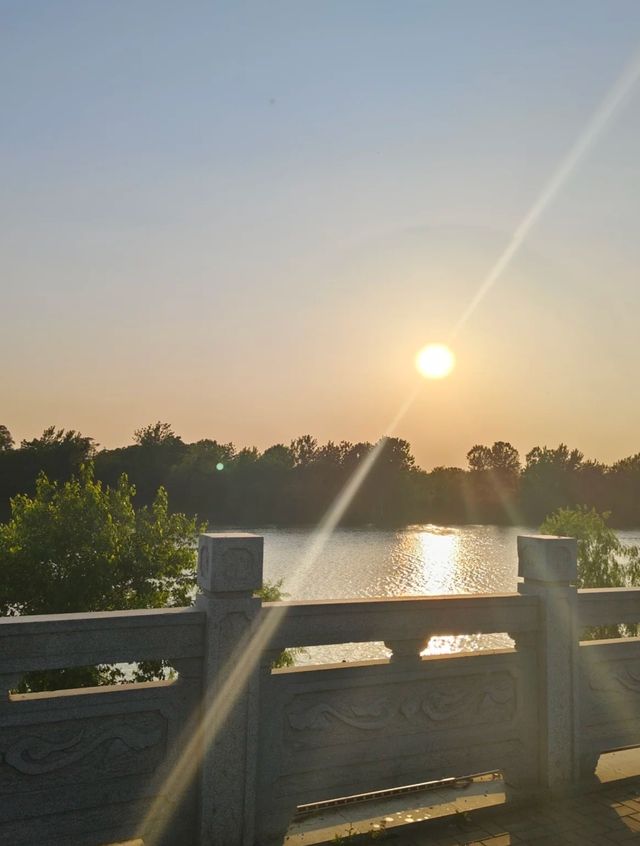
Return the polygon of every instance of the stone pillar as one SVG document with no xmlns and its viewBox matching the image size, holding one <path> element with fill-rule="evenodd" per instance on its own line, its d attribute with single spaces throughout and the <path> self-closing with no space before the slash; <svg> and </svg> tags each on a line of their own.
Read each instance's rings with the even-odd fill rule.
<svg viewBox="0 0 640 846">
<path fill-rule="evenodd" d="M 200 809 L 200 846 L 250 846 L 252 842 L 255 817 L 256 767 L 258 718 L 259 663 L 252 659 L 255 647 L 251 642 L 262 602 L 252 594 L 262 586 L 263 538 L 247 534 L 202 534 L 199 539 L 198 562 L 198 586 L 201 592 L 196 599 L 196 608 L 207 614 L 202 713 L 203 738 Z M 228 711 L 222 722 L 220 715 Z"/>
<path fill-rule="evenodd" d="M 538 641 L 539 744 L 541 788 L 558 792 L 575 784 L 579 776 L 578 663 L 579 633 L 577 629 L 577 541 L 572 538 L 544 536 L 518 536 L 518 575 L 523 579 L 518 589 L 521 594 L 538 596 L 540 601 L 540 629 Z"/>
</svg>

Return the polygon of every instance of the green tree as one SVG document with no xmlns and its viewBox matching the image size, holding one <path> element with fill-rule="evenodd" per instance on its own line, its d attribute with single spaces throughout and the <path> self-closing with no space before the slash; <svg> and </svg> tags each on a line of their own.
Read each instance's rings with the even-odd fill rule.
<svg viewBox="0 0 640 846">
<path fill-rule="evenodd" d="M 577 584 L 579 588 L 606 588 L 640 585 L 640 548 L 622 543 L 607 523 L 610 515 L 606 512 L 602 514 L 583 505 L 576 508 L 560 508 L 546 518 L 540 528 L 541 533 L 546 534 L 574 537 L 578 543 L 578 573 Z M 633 634 L 627 626 L 606 626 L 588 630 L 588 638 L 599 638 Z"/>
<path fill-rule="evenodd" d="M 74 430 L 67 431 L 50 426 L 46 428 L 40 437 L 22 441 L 19 449 L 8 449 L 0 450 L 0 520 L 7 520 L 10 514 L 10 499 L 18 493 L 35 493 L 35 483 L 39 473 L 44 472 L 49 479 L 64 481 L 70 478 L 83 464 L 92 459 L 95 451 L 94 439 L 85 436 Z"/>
<path fill-rule="evenodd" d="M 195 582 L 195 539 L 198 528 L 194 519 L 169 513 L 167 493 L 161 488 L 151 506 L 137 509 L 133 505 L 134 488 L 123 475 L 113 489 L 94 479 L 92 465 L 87 465 L 72 479 L 62 484 L 50 481 L 43 473 L 39 476 L 34 497 L 23 494 L 12 498 L 10 520 L 0 526 L 0 615 L 60 613 L 188 605 Z M 114 679 L 113 669 L 87 668 L 67 674 L 69 683 L 96 683 Z M 31 689 L 60 683 L 60 674 L 47 678 L 32 676 Z M 158 667 L 147 666 L 143 672 L 144 677 L 157 673 Z"/>
<path fill-rule="evenodd" d="M 274 582 L 264 581 L 262 587 L 257 591 L 255 595 L 260 598 L 262 602 L 273 602 L 282 601 L 290 595 L 282 591 L 283 579 Z M 272 668 L 279 668 L 294 666 L 296 657 L 306 652 L 305 648 L 292 648 L 282 651 L 272 664 Z"/>
<path fill-rule="evenodd" d="M 607 523 L 609 516 L 608 511 L 602 514 L 583 505 L 576 508 L 560 508 L 546 518 L 540 528 L 541 533 L 546 534 L 574 537 L 578 542 L 578 588 L 601 588 L 631 586 L 640 584 L 640 551 L 638 547 L 622 543 Z"/>
</svg>

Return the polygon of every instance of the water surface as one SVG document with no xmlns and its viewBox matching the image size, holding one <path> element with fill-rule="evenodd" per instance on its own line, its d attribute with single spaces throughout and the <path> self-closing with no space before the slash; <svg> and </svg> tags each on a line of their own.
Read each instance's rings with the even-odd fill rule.
<svg viewBox="0 0 640 846">
<path fill-rule="evenodd" d="M 394 530 L 360 529 L 338 529 L 332 534 L 323 551 L 309 572 L 302 574 L 300 565 L 312 537 L 312 529 L 255 528 L 251 530 L 265 538 L 264 561 L 265 578 L 271 581 L 283 579 L 283 589 L 291 599 L 333 599 L 473 593 L 498 593 L 515 591 L 517 583 L 517 534 L 535 534 L 536 530 L 529 527 L 506 527 L 479 525 L 439 526 L 429 524 Z M 299 660 L 303 663 L 329 662 L 383 657 L 389 654 L 382 643 L 310 648 Z M 432 638 L 426 652 L 431 653 L 507 646 L 512 642 L 504 635 L 469 636 L 453 638 Z M 640 543 L 640 531 L 618 532 L 624 542 Z"/>
</svg>

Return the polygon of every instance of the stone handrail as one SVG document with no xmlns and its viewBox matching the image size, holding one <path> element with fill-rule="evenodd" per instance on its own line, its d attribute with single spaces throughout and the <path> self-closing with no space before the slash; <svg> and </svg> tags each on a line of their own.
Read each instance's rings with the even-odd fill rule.
<svg viewBox="0 0 640 846">
<path fill-rule="evenodd" d="M 263 615 L 282 615 L 282 621 L 270 642 L 270 649 L 348 643 L 425 638 L 434 635 L 452 635 L 502 632 L 517 633 L 534 632 L 538 627 L 538 603 L 536 599 L 512 594 L 493 594 L 489 595 L 466 595 L 415 597 L 398 597 L 390 599 L 359 599 L 344 601 L 331 600 L 263 603 Z"/>
<path fill-rule="evenodd" d="M 204 655 L 204 615 L 193 608 L 141 609 L 140 610 L 0 618 L 0 674 L 58 669 L 68 667 L 131 662 L 141 660 L 200 658 Z"/>
<path fill-rule="evenodd" d="M 598 626 L 624 623 L 629 624 L 640 623 L 640 588 L 610 588 L 606 589 L 584 589 L 578 590 L 578 623 L 581 627 Z"/>
</svg>

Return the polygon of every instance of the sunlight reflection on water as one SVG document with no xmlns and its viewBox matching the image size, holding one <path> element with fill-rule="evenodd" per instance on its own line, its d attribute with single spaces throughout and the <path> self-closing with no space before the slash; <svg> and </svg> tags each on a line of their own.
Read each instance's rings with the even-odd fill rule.
<svg viewBox="0 0 640 846">
<path fill-rule="evenodd" d="M 357 529 L 339 529 L 333 534 L 315 567 L 290 599 L 332 599 L 474 593 L 515 592 L 517 584 L 517 535 L 537 533 L 533 528 L 474 525 L 442 526 L 428 524 L 395 530 Z M 265 537 L 265 578 L 271 581 L 283 578 L 283 591 L 292 583 L 297 564 L 311 534 L 311 530 L 258 528 L 250 530 Z M 387 657 L 389 653 L 381 642 L 340 646 L 314 647 L 299 658 L 300 663 L 327 663 Z M 434 654 L 511 646 L 512 642 L 505 634 L 432 638 L 425 653 Z M 621 539 L 638 543 L 637 532 L 620 532 Z"/>
<path fill-rule="evenodd" d="M 507 592 L 516 590 L 516 535 L 533 531 L 524 527 L 468 526 L 438 526 L 429 524 L 396 530 L 340 529 L 333 535 L 313 572 L 291 599 L 314 599 L 432 595 L 470 593 Z M 257 529 L 265 538 L 265 577 L 270 580 L 283 579 L 285 592 L 310 532 L 299 529 L 281 530 Z M 314 647 L 299 658 L 300 663 L 320 663 L 388 657 L 389 653 L 382 642 L 339 646 Z M 508 636 L 497 635 L 432 638 L 426 650 L 428 654 L 502 647 L 512 645 Z"/>
</svg>

